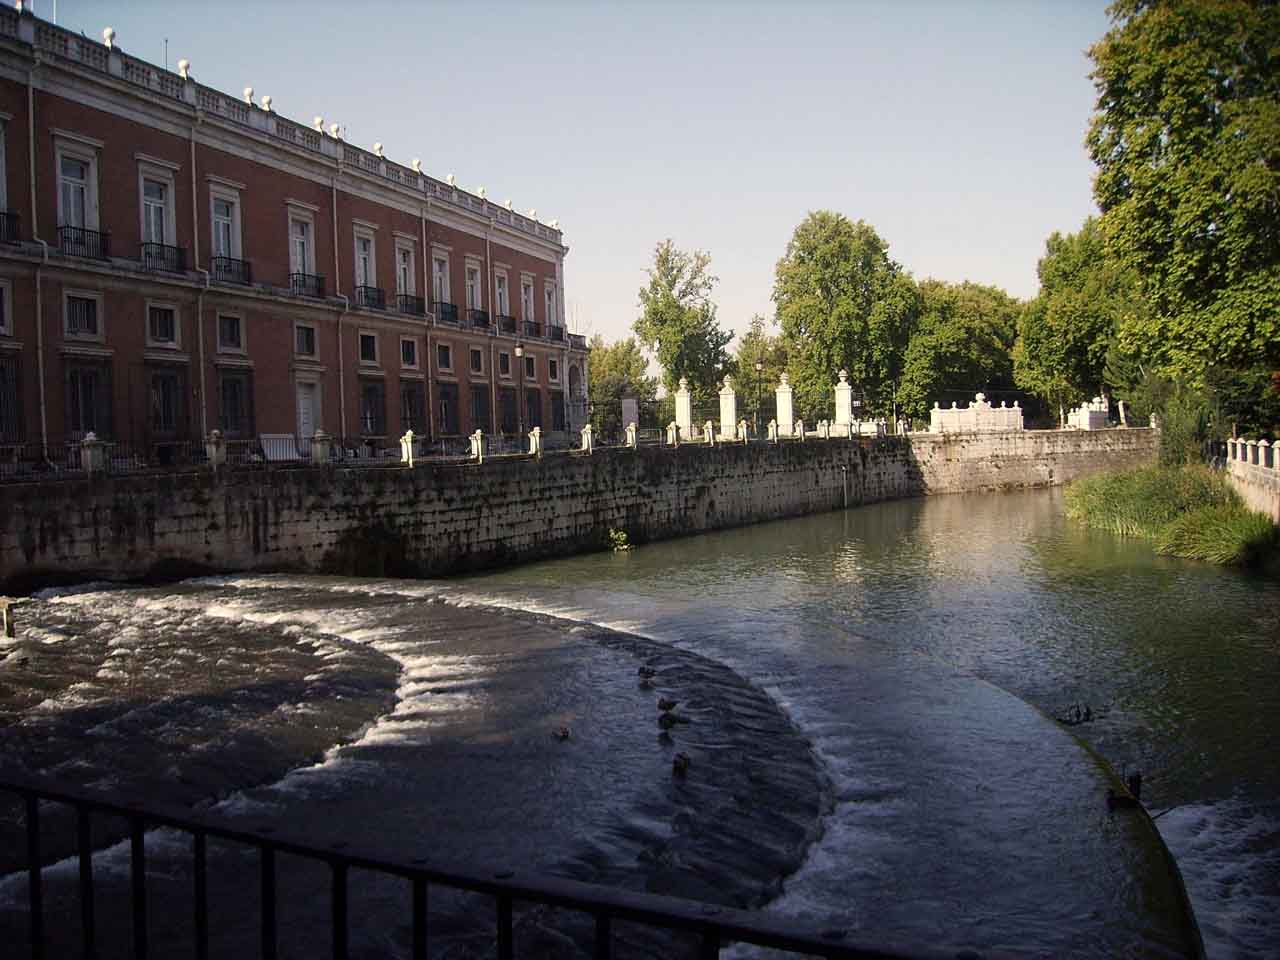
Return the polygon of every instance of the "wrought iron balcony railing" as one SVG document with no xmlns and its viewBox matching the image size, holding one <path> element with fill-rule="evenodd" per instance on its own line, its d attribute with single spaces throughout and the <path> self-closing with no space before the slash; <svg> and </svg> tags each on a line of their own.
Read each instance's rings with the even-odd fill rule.
<svg viewBox="0 0 1280 960">
<path fill-rule="evenodd" d="M 432 309 L 438 322 L 455 325 L 458 323 L 458 313 L 456 305 L 452 303 L 439 301 L 432 301 Z"/>
<path fill-rule="evenodd" d="M 355 287 L 355 300 L 357 305 L 363 307 L 382 310 L 386 308 L 385 292 L 382 288 L 371 286 L 362 285 Z"/>
<path fill-rule="evenodd" d="M 17 243 L 20 238 L 20 215 L 13 211 L 0 211 L 0 242 Z"/>
<path fill-rule="evenodd" d="M 325 297 L 325 285 L 323 276 L 304 273 L 291 273 L 289 276 L 291 292 L 296 295 L 320 298 Z"/>
<path fill-rule="evenodd" d="M 250 262 L 230 257 L 216 256 L 211 258 L 210 271 L 212 278 L 219 281 L 247 285 L 252 283 L 251 269 Z"/>
<path fill-rule="evenodd" d="M 515 334 L 517 330 L 517 319 L 512 316 L 498 314 L 496 317 L 499 331 L 505 333 Z"/>
<path fill-rule="evenodd" d="M 66 225 L 58 227 L 59 247 L 62 253 L 72 256 L 103 260 L 110 259 L 110 233 Z"/>
<path fill-rule="evenodd" d="M 397 309 L 399 313 L 417 316 L 421 316 L 425 315 L 425 302 L 423 298 L 405 294 L 399 294 L 397 297 Z"/>
<path fill-rule="evenodd" d="M 547 326 L 547 335 L 550 340 L 555 341 L 563 341 L 565 334 L 564 328 L 559 326 Z"/>
<path fill-rule="evenodd" d="M 524 335 L 528 337 L 542 337 L 542 325 L 535 321 L 524 321 Z"/>
<path fill-rule="evenodd" d="M 587 340 L 584 335 L 570 334 L 568 336 L 569 343 L 572 348 L 587 350 Z"/>
<path fill-rule="evenodd" d="M 141 246 L 141 261 L 144 269 L 178 273 L 182 273 L 186 271 L 185 249 L 165 244 L 144 242 Z"/>
<path fill-rule="evenodd" d="M 468 310 L 468 315 L 470 326 L 477 328 L 483 328 L 487 329 L 491 326 L 490 315 L 486 310 L 472 308 Z"/>
</svg>

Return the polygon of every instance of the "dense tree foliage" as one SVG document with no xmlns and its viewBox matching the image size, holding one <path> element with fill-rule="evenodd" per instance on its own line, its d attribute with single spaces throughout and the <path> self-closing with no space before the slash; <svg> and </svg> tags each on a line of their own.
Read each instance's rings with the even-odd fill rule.
<svg viewBox="0 0 1280 960">
<path fill-rule="evenodd" d="M 1165 376 L 1198 383 L 1211 362 L 1241 369 L 1263 361 L 1280 367 L 1280 4 L 1263 0 L 1119 0 L 1112 7 L 1113 28 L 1091 49 L 1098 100 L 1087 143 L 1098 169 L 1094 189 L 1110 251 L 1120 266 L 1139 276 L 1152 309 L 1122 325 L 1120 334 L 1130 352 L 1145 354 Z"/>
<path fill-rule="evenodd" d="M 788 356 L 787 347 L 782 337 L 768 334 L 764 317 L 756 313 L 750 321 L 748 332 L 739 337 L 734 356 L 735 376 L 737 382 L 745 389 L 759 379 L 765 390 L 771 390 L 778 384 L 781 374 L 787 370 Z M 759 361 L 762 368 L 757 374 L 755 366 Z"/>
<path fill-rule="evenodd" d="M 910 276 L 889 257 L 887 245 L 870 225 L 827 210 L 810 213 L 796 228 L 777 267 L 773 294 L 777 320 L 788 348 L 788 366 L 795 392 L 797 414 L 806 417 L 831 413 L 833 385 L 841 368 L 848 370 L 851 382 L 866 398 L 870 410 L 887 412 L 902 366 L 907 343 L 919 311 L 919 293 Z"/>
<path fill-rule="evenodd" d="M 590 342 L 588 358 L 589 382 L 588 394 L 591 407 L 591 419 L 596 430 L 615 435 L 622 429 L 621 398 L 631 396 L 643 402 L 653 401 L 657 393 L 658 380 L 648 375 L 646 360 L 634 337 L 607 345 L 598 333 Z"/>
<path fill-rule="evenodd" d="M 928 279 L 920 284 L 921 310 L 918 325 L 907 346 L 898 401 L 904 414 L 916 418 L 925 418 L 934 402 L 968 399 L 978 390 L 990 393 L 1012 387 L 1012 350 L 1021 308 L 1019 302 L 998 288 L 968 283 L 956 285 Z"/>
<path fill-rule="evenodd" d="M 633 328 L 642 345 L 655 353 L 663 372 L 663 381 L 668 391 L 674 392 L 681 377 L 687 378 L 691 389 L 697 398 L 710 398 L 731 364 L 726 348 L 733 334 L 720 328 L 711 294 L 717 279 L 708 272 L 711 257 L 703 251 L 686 252 L 678 250 L 668 238 L 656 246 L 652 265 L 648 269 L 649 282 L 639 292 L 640 317 L 635 321 Z"/>
</svg>

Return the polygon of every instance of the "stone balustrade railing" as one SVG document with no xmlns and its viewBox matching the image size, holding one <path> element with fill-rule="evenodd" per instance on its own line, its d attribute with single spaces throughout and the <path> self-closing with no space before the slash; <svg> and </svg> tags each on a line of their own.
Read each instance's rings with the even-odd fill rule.
<svg viewBox="0 0 1280 960">
<path fill-rule="evenodd" d="M 1266 439 L 1252 440 L 1241 438 L 1231 438 L 1225 442 L 1227 463 L 1240 463 L 1255 466 L 1280 472 L 1280 440 L 1273 444 Z"/>
<path fill-rule="evenodd" d="M 930 433 L 971 432 L 997 432 L 1024 429 L 1023 411 L 1016 400 L 1011 408 L 1003 400 L 998 408 L 987 401 L 984 394 L 977 393 L 973 402 L 965 408 L 960 408 L 953 402 L 951 409 L 943 409 L 936 402 L 930 413 Z"/>
</svg>

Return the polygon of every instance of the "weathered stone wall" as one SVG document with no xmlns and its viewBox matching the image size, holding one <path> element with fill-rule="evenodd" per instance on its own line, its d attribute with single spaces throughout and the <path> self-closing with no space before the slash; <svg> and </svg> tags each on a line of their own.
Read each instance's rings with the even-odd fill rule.
<svg viewBox="0 0 1280 960">
<path fill-rule="evenodd" d="M 1237 461 L 1227 461 L 1227 471 L 1228 481 L 1250 508 L 1268 515 L 1277 523 L 1280 523 L 1280 469 L 1267 467 L 1257 464 L 1246 463 Z"/>
<path fill-rule="evenodd" d="M 1149 430 L 1113 430 L 1094 433 L 1059 431 L 929 435 L 882 439 L 873 444 L 840 440 L 598 451 L 593 455 L 549 455 L 541 459 L 495 459 L 482 464 L 434 464 L 415 467 L 267 469 L 126 477 L 0 486 L 0 585 L 10 589 L 52 578 L 127 577 L 197 570 L 303 570 L 380 575 L 436 575 L 601 547 L 610 528 L 624 529 L 634 543 L 888 499 L 940 493 L 1004 490 L 1063 483 L 1085 473 L 1149 461 L 1156 454 L 1156 434 Z"/>
</svg>

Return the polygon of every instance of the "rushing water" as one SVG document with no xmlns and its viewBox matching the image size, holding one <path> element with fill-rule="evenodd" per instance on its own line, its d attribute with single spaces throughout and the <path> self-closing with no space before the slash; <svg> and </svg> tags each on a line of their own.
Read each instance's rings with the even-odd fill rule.
<svg viewBox="0 0 1280 960">
<path fill-rule="evenodd" d="M 1156 557 L 1145 545 L 1082 530 L 1064 521 L 1056 492 L 902 501 L 434 584 L 236 576 L 159 588 L 54 593 L 27 606 L 20 639 L 0 651 L 0 765 L 216 808 L 234 822 L 292 828 L 402 857 L 466 858 L 801 915 L 866 940 L 1038 955 L 1177 955 L 1184 944 L 1161 858 L 1139 819 L 1104 808 L 1110 765 L 1145 773 L 1144 795 L 1182 868 L 1211 957 L 1273 956 L 1280 941 L 1280 764 L 1275 745 L 1280 703 L 1280 587 L 1231 571 Z M 214 902 L 245 922 L 225 925 L 214 954 L 238 956 L 252 940 L 251 857 L 215 850 Z M 403 955 L 407 936 L 402 891 L 371 883 L 352 893 L 366 932 L 355 955 Z M 0 938 L 12 944 L 23 937 L 15 814 L 0 810 Z M 306 932 L 323 919 L 323 876 L 282 863 L 288 888 L 307 893 L 281 921 Z M 66 860 L 49 870 L 49 904 L 74 932 L 74 871 Z M 185 849 L 163 832 L 151 838 L 160 882 L 185 882 Z M 691 724 L 674 729 L 675 745 L 656 740 L 655 693 L 676 697 Z M 466 899 L 433 905 L 454 949 L 468 944 Z M 124 891 L 125 852 L 106 829 L 94 865 Z M 185 912 L 157 920 L 160 945 L 185 937 Z M 533 919 L 522 934 L 549 956 L 558 934 Z M 1049 717 L 1088 703 L 1095 720 L 1067 730 Z M 669 760 L 677 747 L 695 758 L 688 781 L 672 781 Z M 658 667 L 657 692 L 636 685 L 637 661 Z"/>
</svg>

